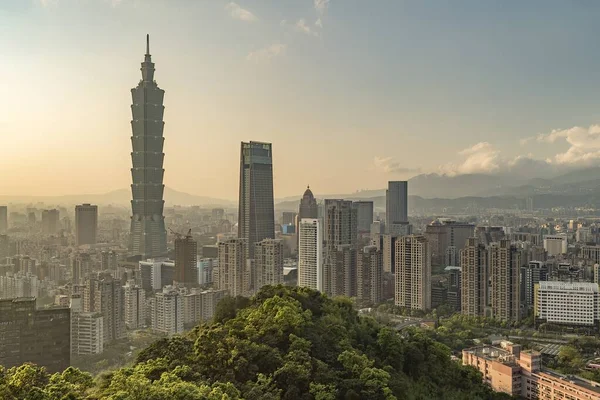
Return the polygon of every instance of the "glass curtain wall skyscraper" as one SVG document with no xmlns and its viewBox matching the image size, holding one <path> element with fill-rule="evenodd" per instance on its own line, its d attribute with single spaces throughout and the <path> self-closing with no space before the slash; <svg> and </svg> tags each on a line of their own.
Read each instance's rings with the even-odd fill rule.
<svg viewBox="0 0 600 400">
<path fill-rule="evenodd" d="M 241 142 L 240 167 L 239 205 L 238 236 L 247 240 L 247 258 L 253 258 L 255 244 L 265 239 L 275 239 L 275 232 L 273 182 L 272 147 L 271 143 L 251 142 Z"/>
<path fill-rule="evenodd" d="M 160 89 L 154 80 L 154 74 L 155 70 L 149 50 L 149 39 L 147 35 L 147 47 L 144 61 L 141 65 L 142 78 L 136 88 L 131 89 L 132 97 L 132 151 L 131 155 L 132 159 L 132 211 L 130 237 L 130 250 L 132 254 L 140 255 L 144 258 L 149 258 L 166 255 L 166 233 L 163 212 L 164 204 L 163 197 L 164 187 L 163 183 L 164 171 L 163 167 L 164 155 L 163 151 L 164 139 L 163 134 L 164 124 L 163 120 L 164 110 L 163 102 L 164 90 Z"/>
</svg>

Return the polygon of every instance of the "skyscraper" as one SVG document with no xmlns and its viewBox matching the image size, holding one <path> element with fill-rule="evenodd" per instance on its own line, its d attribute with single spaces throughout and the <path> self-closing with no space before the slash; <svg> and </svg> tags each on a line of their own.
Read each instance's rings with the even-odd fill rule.
<svg viewBox="0 0 600 400">
<path fill-rule="evenodd" d="M 271 143 L 249 142 L 241 142 L 240 167 L 238 237 L 246 239 L 247 243 L 246 250 L 248 259 L 253 258 L 254 244 L 265 239 L 275 239 L 274 229 L 275 225 L 274 212 L 273 181 L 272 148 Z"/>
<path fill-rule="evenodd" d="M 396 242 L 395 293 L 395 305 L 414 309 L 427 310 L 431 308 L 431 255 L 426 237 L 419 234 L 399 237 Z"/>
<path fill-rule="evenodd" d="M 166 239 L 166 233 L 163 212 L 164 205 L 163 196 L 164 187 L 163 182 L 164 171 L 163 166 L 164 155 L 163 150 L 164 139 L 163 134 L 164 125 L 163 118 L 164 108 L 163 104 L 164 90 L 160 89 L 154 80 L 154 67 L 149 50 L 149 39 L 147 35 L 147 47 L 144 61 L 141 65 L 142 79 L 135 88 L 131 90 L 133 103 L 131 107 L 132 113 L 132 151 L 131 155 L 132 159 L 132 212 L 130 234 L 130 252 L 135 255 L 142 255 L 143 259 L 161 256 L 167 254 Z"/>
<path fill-rule="evenodd" d="M 75 210 L 76 246 L 90 244 L 96 244 L 97 238 L 98 216 L 98 209 L 97 205 L 84 204 L 76 206 Z"/>
<path fill-rule="evenodd" d="M 86 282 L 86 286 L 84 290 L 84 312 L 100 312 L 103 316 L 104 343 L 119 339 L 125 336 L 124 291 L 120 282 L 108 275 L 98 276 L 98 279 L 91 279 Z"/>
<path fill-rule="evenodd" d="M 49 210 L 42 210 L 42 232 L 45 234 L 54 234 L 58 232 L 59 226 L 59 210 L 55 209 Z"/>
<path fill-rule="evenodd" d="M 488 279 L 487 275 L 488 253 L 485 246 L 477 238 L 473 237 L 468 239 L 464 248 L 460 251 L 461 291 L 461 310 L 462 314 L 475 317 L 484 316 L 487 303 L 487 293 Z"/>
<path fill-rule="evenodd" d="M 354 201 L 353 204 L 357 211 L 357 227 L 358 233 L 370 233 L 371 224 L 373 223 L 374 209 L 374 205 L 372 201 Z"/>
<path fill-rule="evenodd" d="M 279 239 L 266 239 L 255 244 L 255 250 L 254 254 L 255 264 L 254 276 L 252 280 L 253 284 L 253 290 L 258 291 L 262 286 L 269 285 L 277 285 L 283 283 L 283 242 Z"/>
<path fill-rule="evenodd" d="M 388 188 L 386 191 L 386 226 L 387 232 L 393 232 L 392 224 L 397 223 L 404 223 L 408 222 L 408 181 L 388 181 Z"/>
<path fill-rule="evenodd" d="M 383 274 L 382 255 L 382 251 L 375 246 L 367 246 L 358 254 L 357 261 L 357 300 L 363 304 L 375 305 L 382 301 L 382 278 Z"/>
<path fill-rule="evenodd" d="M 305 218 L 299 221 L 298 274 L 298 286 L 303 287 L 307 287 L 322 291 L 323 257 L 323 241 L 321 220 L 314 218 Z"/>
<path fill-rule="evenodd" d="M 0 234 L 5 233 L 8 229 L 8 221 L 7 206 L 0 206 Z"/>
<path fill-rule="evenodd" d="M 193 238 L 190 230 L 187 235 L 177 237 L 175 241 L 175 274 L 174 281 L 178 283 L 183 284 L 187 287 L 198 285 L 197 254 L 197 243 Z"/>
<path fill-rule="evenodd" d="M 426 227 L 425 234 L 430 245 L 432 261 L 432 266 L 457 266 L 460 262 L 460 252 L 467 242 L 467 239 L 475 236 L 475 226 L 471 224 L 453 221 L 454 220 L 440 218 L 432 222 Z"/>
<path fill-rule="evenodd" d="M 219 261 L 218 274 L 218 288 L 222 290 L 228 290 L 230 296 L 245 295 L 248 291 L 249 286 L 248 282 L 249 278 L 247 268 L 247 260 L 246 256 L 247 252 L 247 243 L 245 239 L 239 238 L 233 238 L 218 243 L 218 257 Z"/>
<path fill-rule="evenodd" d="M 510 239 L 504 239 L 497 243 L 492 243 L 489 248 L 489 252 L 491 281 L 491 304 L 493 317 L 500 320 L 513 322 L 520 320 L 520 277 L 521 257 L 516 247 L 512 245 Z"/>
<path fill-rule="evenodd" d="M 314 196 L 308 185 L 299 204 L 298 222 L 305 218 L 314 219 L 318 218 L 318 205 Z"/>
<path fill-rule="evenodd" d="M 356 267 L 357 219 L 357 210 L 352 206 L 352 201 L 333 199 L 326 199 L 325 204 L 324 237 L 325 241 L 325 255 L 323 273 L 323 291 L 329 295 L 339 295 L 354 296 L 356 285 L 355 277 Z"/>
</svg>

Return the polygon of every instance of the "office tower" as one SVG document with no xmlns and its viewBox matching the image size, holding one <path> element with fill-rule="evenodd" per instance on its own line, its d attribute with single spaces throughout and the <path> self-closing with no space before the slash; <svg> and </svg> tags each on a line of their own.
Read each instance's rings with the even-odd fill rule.
<svg viewBox="0 0 600 400">
<path fill-rule="evenodd" d="M 397 223 L 392 223 L 388 230 L 388 234 L 392 235 L 403 236 L 409 235 L 412 234 L 412 225 L 408 222 L 395 222 Z"/>
<path fill-rule="evenodd" d="M 534 309 L 534 291 L 535 285 L 542 281 L 547 281 L 547 269 L 545 263 L 541 261 L 531 261 L 526 265 L 521 268 L 521 289 L 521 300 L 524 310 L 527 314 Z"/>
<path fill-rule="evenodd" d="M 314 196 L 308 185 L 299 204 L 298 221 L 300 221 L 303 219 L 317 219 L 319 216 L 318 205 Z"/>
<path fill-rule="evenodd" d="M 429 243 L 431 251 L 432 263 L 433 266 L 457 266 L 460 262 L 460 250 L 462 250 L 468 238 L 474 237 L 474 225 L 470 224 L 457 222 L 452 220 L 440 218 L 427 225 L 425 233 Z"/>
<path fill-rule="evenodd" d="M 431 255 L 426 237 L 421 235 L 410 235 L 401 237 L 396 241 L 395 280 L 395 305 L 402 307 L 414 309 L 427 310 L 431 308 Z"/>
<path fill-rule="evenodd" d="M 323 290 L 322 284 L 323 264 L 323 240 L 321 220 L 313 218 L 305 218 L 299 221 L 298 273 L 298 286 L 307 287 L 321 291 Z"/>
<path fill-rule="evenodd" d="M 6 233 L 8 229 L 8 219 L 7 206 L 0 206 L 0 234 Z"/>
<path fill-rule="evenodd" d="M 253 258 L 254 244 L 268 238 L 275 239 L 274 226 L 275 226 L 274 215 L 272 148 L 271 143 L 249 142 L 241 142 L 240 167 L 239 200 L 238 237 L 246 239 L 247 243 L 246 249 L 247 253 L 247 259 Z"/>
<path fill-rule="evenodd" d="M 97 205 L 84 204 L 80 205 L 77 205 L 75 209 L 76 246 L 96 244 L 97 240 L 98 218 L 98 209 Z"/>
<path fill-rule="evenodd" d="M 371 224 L 373 223 L 374 207 L 372 201 L 356 201 L 352 203 L 357 212 L 357 229 L 358 233 L 370 233 Z"/>
<path fill-rule="evenodd" d="M 491 305 L 493 317 L 500 320 L 514 322 L 520 320 L 520 277 L 521 257 L 516 247 L 511 245 L 511 241 L 507 239 L 503 239 L 498 243 L 494 243 L 489 246 L 489 252 L 491 283 Z"/>
<path fill-rule="evenodd" d="M 80 295 L 72 295 L 70 299 L 71 319 L 71 355 L 89 355 L 102 353 L 104 348 L 104 340 L 103 317 L 101 313 L 97 312 L 89 313 L 83 312 L 83 302 Z"/>
<path fill-rule="evenodd" d="M 460 253 L 460 260 L 461 302 L 460 300 L 462 314 L 475 317 L 484 316 L 487 303 L 488 273 L 488 253 L 486 247 L 475 237 L 467 239 L 466 244 Z"/>
<path fill-rule="evenodd" d="M 163 212 L 164 205 L 163 196 L 164 187 L 163 182 L 164 171 L 163 166 L 164 156 L 163 149 L 164 139 L 163 134 L 164 124 L 163 120 L 164 108 L 163 104 L 164 90 L 159 88 L 154 80 L 154 74 L 155 70 L 149 50 L 149 39 L 147 36 L 147 47 L 144 61 L 141 65 L 142 78 L 136 88 L 131 89 L 132 97 L 132 119 L 131 123 L 132 131 L 132 166 L 131 170 L 132 180 L 132 211 L 129 249 L 132 254 L 139 255 L 144 259 L 166 255 L 167 251 L 166 242 L 166 233 Z"/>
<path fill-rule="evenodd" d="M 392 224 L 408 222 L 408 181 L 388 181 L 388 188 L 386 191 L 386 228 L 388 233 L 392 228 Z"/>
<path fill-rule="evenodd" d="M 135 281 L 128 281 L 124 287 L 124 304 L 125 324 L 128 329 L 138 329 L 143 327 L 147 324 L 145 323 L 146 313 L 146 298 L 144 289 L 140 286 L 135 284 Z"/>
<path fill-rule="evenodd" d="M 187 287 L 198 285 L 197 256 L 197 242 L 193 238 L 190 230 L 186 236 L 178 235 L 175 241 L 175 276 L 174 281 Z"/>
<path fill-rule="evenodd" d="M 234 297 L 239 295 L 243 295 L 247 294 L 249 287 L 249 278 L 247 268 L 247 251 L 246 247 L 248 246 L 246 239 L 238 238 L 233 238 L 218 243 L 218 258 L 219 262 L 218 275 L 218 288 L 222 290 L 228 290 L 230 296 Z"/>
<path fill-rule="evenodd" d="M 324 239 L 325 243 L 325 254 L 323 272 L 323 291 L 330 296 L 339 295 L 354 296 L 356 285 L 355 275 L 356 267 L 357 219 L 357 211 L 353 206 L 351 201 L 332 199 L 326 199 L 325 204 Z"/>
<path fill-rule="evenodd" d="M 254 258 L 255 262 L 255 268 L 253 272 L 254 276 L 251 280 L 253 283 L 253 289 L 256 293 L 262 286 L 269 285 L 277 285 L 283 283 L 283 244 L 282 240 L 276 239 L 266 239 L 255 244 Z"/>
<path fill-rule="evenodd" d="M 93 262 L 90 255 L 87 253 L 80 253 L 75 256 L 72 260 L 72 270 L 71 277 L 73 284 L 80 284 L 84 282 L 90 275 L 92 271 L 93 266 Z"/>
<path fill-rule="evenodd" d="M 296 221 L 297 213 L 293 212 L 283 212 L 282 215 L 282 219 L 281 221 L 282 225 L 295 225 Z"/>
<path fill-rule="evenodd" d="M 357 301 L 362 304 L 373 305 L 380 303 L 383 298 L 382 294 L 383 286 L 382 288 L 383 267 L 382 252 L 375 246 L 367 246 L 362 249 L 357 256 L 357 294 L 356 292 Z"/>
<path fill-rule="evenodd" d="M 184 332 L 183 297 L 173 286 L 167 286 L 163 288 L 162 292 L 156 293 L 150 302 L 151 308 L 151 323 L 152 329 L 156 332 L 172 335 Z"/>
<path fill-rule="evenodd" d="M 389 273 L 395 273 L 395 267 L 396 249 L 395 245 L 397 240 L 400 236 L 398 235 L 387 234 L 383 235 L 382 246 L 383 268 L 384 272 Z"/>
<path fill-rule="evenodd" d="M 549 257 L 567 253 L 567 236 L 563 234 L 559 235 L 548 235 L 544 236 L 543 243 L 544 241 L 544 247 Z"/>
<path fill-rule="evenodd" d="M 36 298 L 19 298 L 17 299 L 4 299 L 0 300 L 0 359 L 0 365 L 6 368 L 18 366 L 28 362 L 46 368 L 49 373 L 61 372 L 70 366 L 70 308 L 61 307 L 42 309 L 36 309 Z"/>
<path fill-rule="evenodd" d="M 198 281 L 199 285 L 208 285 L 213 283 L 212 277 L 213 273 L 213 270 L 218 263 L 217 258 L 203 258 L 197 262 L 198 276 Z"/>
<path fill-rule="evenodd" d="M 84 290 L 84 312 L 100 312 L 103 316 L 104 341 L 105 343 L 125 337 L 124 292 L 120 282 L 107 275 L 102 275 L 97 278 L 89 279 L 86 283 Z"/>
<path fill-rule="evenodd" d="M 42 210 L 42 233 L 51 235 L 57 233 L 59 229 L 59 210 L 55 209 L 49 210 Z"/>
</svg>

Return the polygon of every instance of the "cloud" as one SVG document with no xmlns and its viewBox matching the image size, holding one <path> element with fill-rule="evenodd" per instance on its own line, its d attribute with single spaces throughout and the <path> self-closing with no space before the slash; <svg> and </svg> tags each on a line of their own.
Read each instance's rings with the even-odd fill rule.
<svg viewBox="0 0 600 400">
<path fill-rule="evenodd" d="M 561 165 L 571 165 L 585 167 L 583 166 L 597 165 L 600 160 L 600 125 L 592 125 L 587 128 L 577 126 L 568 129 L 560 130 L 554 130 L 548 134 L 541 134 L 537 136 L 537 142 L 553 143 L 564 140 L 569 146 L 567 151 L 556 154 L 549 162 Z"/>
<path fill-rule="evenodd" d="M 287 48 L 287 44 L 275 43 L 274 44 L 250 53 L 247 56 L 247 60 L 256 63 L 267 62 L 276 57 L 284 54 Z"/>
<path fill-rule="evenodd" d="M 47 7 L 54 6 L 58 4 L 58 0 L 39 0 L 41 6 L 43 7 Z"/>
<path fill-rule="evenodd" d="M 319 33 L 315 31 L 309 26 L 306 23 L 305 19 L 299 19 L 294 26 L 295 30 L 302 33 L 313 36 L 319 36 Z"/>
<path fill-rule="evenodd" d="M 449 175 L 454 175 L 480 173 L 492 173 L 497 171 L 500 167 L 500 152 L 487 142 L 481 142 L 463 150 L 458 153 L 463 159 L 461 162 L 453 164 L 447 164 L 440 167 L 441 171 Z"/>
<path fill-rule="evenodd" d="M 56 6 L 60 5 L 59 4 L 59 0 L 39 0 L 39 4 L 43 7 L 46 8 Z M 112 7 L 116 7 L 120 5 L 124 0 L 102 0 L 103 3 L 110 4 Z M 68 1 L 62 0 L 62 4 L 70 2 Z"/>
<path fill-rule="evenodd" d="M 417 168 L 402 167 L 393 157 L 377 157 L 377 155 L 374 159 L 374 165 L 377 170 L 385 173 L 396 174 L 419 173 L 421 169 Z"/>
<path fill-rule="evenodd" d="M 225 10 L 229 12 L 232 18 L 237 19 L 242 21 L 253 22 L 259 20 L 253 13 L 248 10 L 244 9 L 234 2 L 230 2 L 225 6 Z"/>
<path fill-rule="evenodd" d="M 319 17 L 323 16 L 327 10 L 330 0 L 314 0 L 314 7 Z"/>
</svg>

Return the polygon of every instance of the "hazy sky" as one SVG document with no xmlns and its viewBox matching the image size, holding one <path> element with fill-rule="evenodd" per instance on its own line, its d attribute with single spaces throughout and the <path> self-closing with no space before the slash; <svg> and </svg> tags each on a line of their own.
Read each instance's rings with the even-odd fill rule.
<svg viewBox="0 0 600 400">
<path fill-rule="evenodd" d="M 387 180 L 408 178 L 424 171 L 445 173 L 551 171 L 598 163 L 600 155 L 600 101 L 600 2 L 533 1 L 267 0 L 57 0 L 0 0 L 0 194 L 14 195 L 100 193 L 130 185 L 130 90 L 139 80 L 147 32 L 150 36 L 157 83 L 165 90 L 165 184 L 177 190 L 214 197 L 233 198 L 237 196 L 240 140 L 270 141 L 274 146 L 275 197 L 301 195 L 307 183 L 318 193 L 336 193 L 384 187 Z"/>
</svg>

